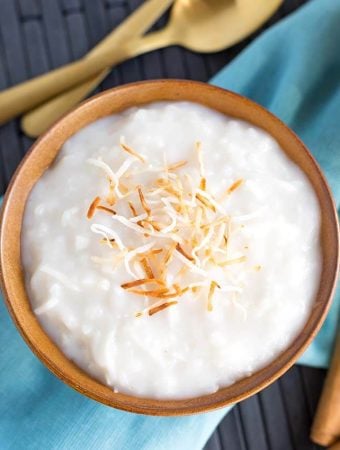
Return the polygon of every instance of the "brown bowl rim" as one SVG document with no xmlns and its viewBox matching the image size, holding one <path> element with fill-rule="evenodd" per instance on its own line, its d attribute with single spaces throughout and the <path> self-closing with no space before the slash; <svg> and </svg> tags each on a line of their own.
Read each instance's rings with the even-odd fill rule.
<svg viewBox="0 0 340 450">
<path fill-rule="evenodd" d="M 0 225 L 0 281 L 7 308 L 18 330 L 27 344 L 49 370 L 64 382 L 86 396 L 106 405 L 126 411 L 142 414 L 164 416 L 178 416 L 206 412 L 232 404 L 251 396 L 269 385 L 290 368 L 310 343 L 319 330 L 328 312 L 335 289 L 339 265 L 339 234 L 336 209 L 329 186 L 322 172 L 314 158 L 306 147 L 293 131 L 267 109 L 239 94 L 205 83 L 188 80 L 164 79 L 131 83 L 105 91 L 90 98 L 59 120 L 33 144 L 13 175 L 5 195 L 1 210 Z M 183 94 L 170 100 L 186 100 L 204 104 L 200 99 L 190 100 L 183 93 L 190 90 L 201 90 L 210 95 L 221 96 L 226 100 L 237 102 L 261 115 L 289 136 L 295 147 L 303 152 L 320 184 L 321 197 L 327 204 L 326 212 L 321 213 L 321 217 L 327 216 L 331 229 L 329 239 L 334 248 L 330 252 L 330 270 L 326 278 L 327 286 L 323 286 L 323 302 L 318 301 L 319 291 L 312 312 L 305 326 L 290 346 L 283 351 L 270 363 L 250 376 L 242 379 L 230 386 L 220 389 L 215 393 L 182 400 L 162 400 L 143 398 L 114 392 L 89 376 L 66 358 L 46 334 L 29 307 L 29 302 L 26 292 L 22 301 L 27 310 L 23 312 L 15 309 L 12 301 L 19 293 L 17 287 L 10 286 L 7 277 L 8 272 L 6 258 L 9 254 L 8 250 L 6 226 L 12 210 L 11 199 L 15 194 L 28 161 L 36 155 L 43 143 L 63 133 L 63 126 L 74 117 L 84 114 L 104 98 L 113 98 L 126 95 L 129 91 L 137 93 L 140 89 L 150 88 L 158 91 L 167 86 Z M 32 315 L 34 331 L 46 341 L 53 350 L 53 355 L 36 343 L 36 338 L 32 338 L 31 329 L 25 324 L 25 316 Z M 159 97 L 145 103 L 149 103 L 168 99 Z M 23 273 L 20 262 L 17 266 L 23 280 Z M 63 367 L 56 363 L 56 359 L 63 362 Z M 28 192 L 24 201 L 26 205 Z M 315 192 L 317 187 L 312 183 Z M 137 105 L 144 104 L 140 100 Z M 318 196 L 320 207 L 322 203 Z M 317 308 L 316 318 L 314 312 Z M 262 126 L 251 122 L 256 126 Z"/>
</svg>

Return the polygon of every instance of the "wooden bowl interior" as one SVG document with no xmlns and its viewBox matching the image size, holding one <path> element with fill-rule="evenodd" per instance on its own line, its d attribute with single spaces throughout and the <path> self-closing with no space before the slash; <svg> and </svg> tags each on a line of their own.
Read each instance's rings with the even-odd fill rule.
<svg viewBox="0 0 340 450">
<path fill-rule="evenodd" d="M 320 327 L 329 306 L 336 279 L 338 255 L 338 231 L 336 213 L 332 198 L 324 178 L 314 160 L 302 143 L 281 121 L 256 104 L 238 95 L 206 84 L 188 81 L 162 80 L 132 84 L 111 90 L 92 98 L 61 120 L 36 142 L 18 169 L 8 190 L 4 204 L 1 231 L 1 268 L 3 289 L 9 311 L 16 325 L 24 338 L 33 351 L 58 377 L 82 393 L 100 402 L 123 410 L 152 415 L 181 415 L 206 411 L 239 401 L 255 393 L 275 380 L 292 365 L 310 342 Z M 322 220 L 321 229 L 321 240 L 323 263 L 320 283 L 314 306 L 307 323 L 291 345 L 266 367 L 250 376 L 212 394 L 186 400 L 167 401 L 139 398 L 114 392 L 89 376 L 66 358 L 41 327 L 31 309 L 25 288 L 23 271 L 21 265 L 20 242 L 22 220 L 26 201 L 33 186 L 52 162 L 65 141 L 83 127 L 99 118 L 118 112 L 132 106 L 136 106 L 160 100 L 186 100 L 202 104 L 230 116 L 244 120 L 262 128 L 271 134 L 290 158 L 305 172 L 314 188 L 320 204 Z"/>
</svg>

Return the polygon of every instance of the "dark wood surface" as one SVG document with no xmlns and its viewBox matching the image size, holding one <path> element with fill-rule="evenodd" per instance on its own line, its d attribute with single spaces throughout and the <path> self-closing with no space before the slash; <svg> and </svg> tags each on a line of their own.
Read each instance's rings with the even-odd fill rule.
<svg viewBox="0 0 340 450">
<path fill-rule="evenodd" d="M 44 72 L 81 56 L 142 2 L 138 0 L 121 1 L 117 0 L 0 0 L 0 90 Z M 326 371 L 299 366 L 295 366 L 278 381 L 265 390 L 234 408 L 224 419 L 207 444 L 206 450 L 316 450 L 320 448 L 310 442 L 308 435 Z M 114 69 L 99 89 L 105 89 L 121 84 L 137 80 L 159 78 L 185 78 L 206 81 L 231 60 L 262 30 L 241 43 L 223 52 L 209 55 L 196 54 L 178 47 L 172 47 L 151 53 L 127 62 Z M 19 121 L 13 121 L 0 128 L 0 195 L 4 192 L 13 172 L 32 142 L 20 130 Z M 271 25 L 303 4 L 307 0 L 286 0 L 280 9 L 263 28 Z M 155 29 L 165 24 L 166 16 L 157 23 Z"/>
</svg>

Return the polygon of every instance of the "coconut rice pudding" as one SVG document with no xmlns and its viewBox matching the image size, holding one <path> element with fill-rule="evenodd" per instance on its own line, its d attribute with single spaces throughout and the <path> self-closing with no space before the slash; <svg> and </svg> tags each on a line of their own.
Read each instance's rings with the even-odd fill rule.
<svg viewBox="0 0 340 450">
<path fill-rule="evenodd" d="M 251 374 L 271 361 L 293 341 L 308 319 L 318 286 L 321 263 L 319 235 L 320 213 L 316 196 L 306 176 L 284 153 L 274 139 L 264 131 L 248 123 L 230 118 L 200 105 L 187 102 L 157 102 L 104 118 L 82 129 L 66 142 L 55 161 L 36 184 L 27 202 L 22 233 L 22 257 L 27 289 L 33 310 L 44 329 L 64 353 L 85 371 L 117 392 L 158 399 L 183 399 L 213 392 Z"/>
</svg>

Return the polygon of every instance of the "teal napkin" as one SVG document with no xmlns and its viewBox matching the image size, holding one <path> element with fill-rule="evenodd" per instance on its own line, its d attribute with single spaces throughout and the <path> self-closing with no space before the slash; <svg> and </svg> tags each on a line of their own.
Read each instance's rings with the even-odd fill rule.
<svg viewBox="0 0 340 450">
<path fill-rule="evenodd" d="M 86 398 L 65 385 L 50 373 L 28 349 L 14 327 L 2 302 L 0 306 L 0 450 L 63 449 L 67 450 L 106 449 L 129 450 L 193 450 L 202 448 L 209 436 L 228 409 L 202 415 L 180 418 L 163 418 L 139 416 L 111 409 Z M 241 93 L 264 105 L 292 127 L 311 149 L 324 171 L 336 197 L 338 208 L 340 199 L 340 67 L 340 0 L 314 0 L 262 35 L 226 68 L 213 79 L 212 83 Z M 330 313 L 321 331 L 301 360 L 305 364 L 327 367 L 339 313 L 339 291 Z"/>
</svg>

